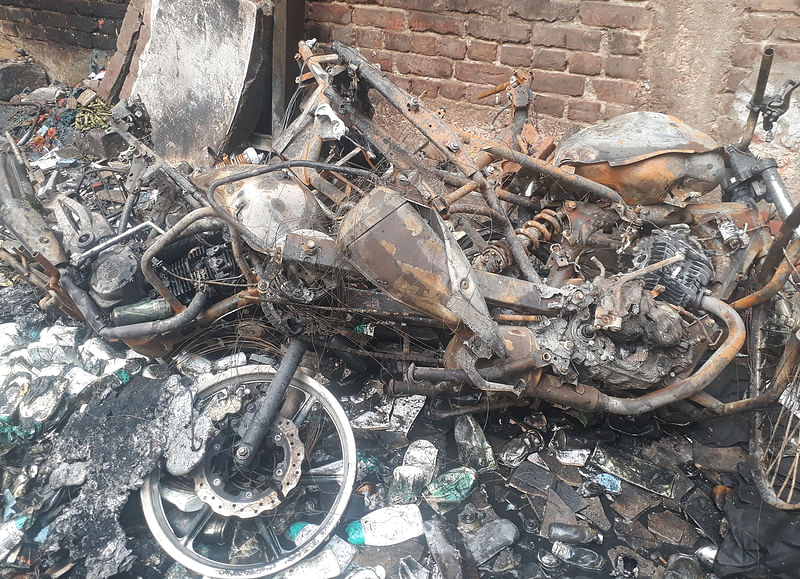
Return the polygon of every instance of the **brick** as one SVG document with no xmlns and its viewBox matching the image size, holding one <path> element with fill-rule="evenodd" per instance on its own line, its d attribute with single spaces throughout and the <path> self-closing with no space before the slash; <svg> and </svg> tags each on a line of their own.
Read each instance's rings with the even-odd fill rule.
<svg viewBox="0 0 800 579">
<path fill-rule="evenodd" d="M 378 29 L 364 28 L 359 28 L 355 30 L 355 44 L 360 47 L 376 49 L 383 47 L 383 31 Z"/>
<path fill-rule="evenodd" d="M 438 97 L 439 93 L 439 82 L 427 79 L 413 78 L 412 81 L 411 92 L 417 96 L 423 96 L 427 99 L 434 99 Z"/>
<path fill-rule="evenodd" d="M 793 12 L 800 15 L 800 0 L 749 0 L 747 4 L 747 9 L 754 11 Z"/>
<path fill-rule="evenodd" d="M 433 11 L 442 11 L 448 9 L 448 2 L 445 0 L 384 0 L 382 5 L 410 10 Z"/>
<path fill-rule="evenodd" d="M 609 56 L 606 61 L 606 75 L 610 77 L 632 79 L 638 79 L 641 67 L 641 62 L 638 57 L 622 56 Z"/>
<path fill-rule="evenodd" d="M 634 106 L 621 104 L 610 103 L 606 103 L 606 107 L 605 118 L 609 119 L 618 116 L 632 112 L 637 109 Z"/>
<path fill-rule="evenodd" d="M 751 39 L 759 40 L 768 38 L 773 32 L 778 23 L 778 16 L 775 14 L 764 14 L 750 13 L 745 16 L 742 26 L 746 36 Z M 782 15 L 781 20 L 787 17 L 783 16 Z"/>
<path fill-rule="evenodd" d="M 563 117 L 564 107 L 564 101 L 562 98 L 539 94 L 535 94 L 533 101 L 533 109 L 535 113 L 542 114 L 558 118 Z"/>
<path fill-rule="evenodd" d="M 436 14 L 425 12 L 410 12 L 408 15 L 408 25 L 411 30 L 436 32 L 440 34 L 446 34 L 463 35 L 464 31 L 464 23 L 462 18 L 449 15 Z"/>
<path fill-rule="evenodd" d="M 398 72 L 402 74 L 407 74 L 424 76 L 438 78 L 449 78 L 452 73 L 452 62 L 446 58 L 403 54 L 398 54 L 395 60 Z"/>
<path fill-rule="evenodd" d="M 760 60 L 760 56 L 763 51 L 761 44 L 752 44 L 739 43 L 734 48 L 731 58 L 732 66 L 749 68 L 755 66 Z"/>
<path fill-rule="evenodd" d="M 460 81 L 452 80 L 447 80 L 442 82 L 439 88 L 439 96 L 452 100 L 461 100 L 465 97 L 466 89 L 466 85 Z"/>
<path fill-rule="evenodd" d="M 427 55 L 438 55 L 438 37 L 433 34 L 422 34 L 416 33 L 411 35 L 411 45 L 410 52 Z"/>
<path fill-rule="evenodd" d="M 585 81 L 584 77 L 567 73 L 549 72 L 540 71 L 535 73 L 532 82 L 532 89 L 537 92 L 544 92 L 561 94 L 573 96 L 579 96 L 583 95 L 585 86 Z"/>
<path fill-rule="evenodd" d="M 522 46 L 506 44 L 501 47 L 500 54 L 500 62 L 506 65 L 516 67 L 531 67 L 533 56 L 533 49 L 528 46 Z"/>
<path fill-rule="evenodd" d="M 572 73 L 592 76 L 600 73 L 602 69 L 603 57 L 596 54 L 578 52 L 580 53 L 571 53 L 569 60 L 569 69 Z"/>
<path fill-rule="evenodd" d="M 330 23 L 345 24 L 350 24 L 352 17 L 352 8 L 345 4 L 338 4 L 318 2 L 308 2 L 306 5 L 306 18 L 312 20 Z"/>
<path fill-rule="evenodd" d="M 512 2 L 510 10 L 510 15 L 520 17 L 529 20 L 535 20 L 551 22 L 558 21 L 569 21 L 577 16 L 580 5 L 578 1 L 552 0 L 516 0 Z"/>
<path fill-rule="evenodd" d="M 508 42 L 526 43 L 529 42 L 531 29 L 529 24 L 511 21 L 510 20 L 498 21 L 492 19 L 480 17 L 470 17 L 467 22 L 467 30 L 470 35 L 481 39 Z"/>
<path fill-rule="evenodd" d="M 538 68 L 562 71 L 566 69 L 568 52 L 561 50 L 540 48 L 535 51 L 533 62 L 533 67 Z"/>
<path fill-rule="evenodd" d="M 800 18 L 792 18 L 782 17 L 779 21 L 779 25 L 774 30 L 774 36 L 781 40 L 800 42 Z"/>
<path fill-rule="evenodd" d="M 403 90 L 410 91 L 411 87 L 411 79 L 401 76 L 397 74 L 386 74 L 386 77 L 393 83 Z"/>
<path fill-rule="evenodd" d="M 438 54 L 445 57 L 458 60 L 464 59 L 467 50 L 466 43 L 463 39 L 459 38 L 445 37 L 440 37 L 438 40 Z"/>
<path fill-rule="evenodd" d="M 725 90 L 731 92 L 736 92 L 740 85 L 749 75 L 749 71 L 741 69 L 731 69 L 726 73 L 725 80 Z"/>
<path fill-rule="evenodd" d="M 100 2 L 91 0 L 59 0 L 57 5 L 59 11 L 75 13 L 88 16 L 122 20 L 126 11 L 126 5 L 123 3 Z M 47 8 L 47 3 L 45 2 L 42 7 Z M 51 2 L 50 5 L 56 5 Z"/>
<path fill-rule="evenodd" d="M 330 42 L 337 41 L 350 45 L 355 44 L 355 30 L 350 26 L 331 24 L 329 25 L 330 33 Z"/>
<path fill-rule="evenodd" d="M 648 29 L 652 20 L 652 13 L 645 8 L 637 6 L 610 4 L 606 2 L 585 1 L 581 3 L 579 14 L 582 22 L 587 25 L 608 28 Z"/>
<path fill-rule="evenodd" d="M 607 79 L 593 78 L 591 82 L 598 100 L 622 104 L 636 104 L 636 95 L 638 87 L 637 83 L 630 81 L 618 79 Z"/>
<path fill-rule="evenodd" d="M 6 19 L 14 22 L 30 24 L 34 24 L 34 14 L 32 10 L 11 6 L 6 6 L 5 9 Z"/>
<path fill-rule="evenodd" d="M 405 24 L 405 12 L 401 10 L 381 7 L 365 6 L 357 6 L 353 8 L 352 23 L 363 26 L 371 26 L 393 30 L 399 30 L 404 28 Z"/>
<path fill-rule="evenodd" d="M 15 24 L 4 20 L 0 20 L 0 34 L 12 37 L 16 37 L 21 36 L 17 27 Z"/>
<path fill-rule="evenodd" d="M 490 106 L 494 104 L 491 97 L 486 97 L 479 100 L 478 95 L 494 87 L 490 85 L 476 85 L 470 84 L 466 86 L 464 99 L 470 103 Z"/>
<path fill-rule="evenodd" d="M 366 57 L 371 62 L 374 64 L 379 65 L 381 71 L 390 72 L 393 70 L 393 62 L 394 58 L 392 53 L 384 51 L 372 50 L 361 50 L 362 55 Z"/>
<path fill-rule="evenodd" d="M 331 35 L 330 26 L 324 23 L 309 21 L 307 21 L 305 26 L 306 32 L 305 36 L 308 38 L 315 38 L 322 43 L 328 43 L 332 42 Z"/>
<path fill-rule="evenodd" d="M 30 24 L 25 22 L 17 22 L 15 25 L 18 31 L 20 37 L 35 40 L 48 40 L 48 36 L 47 32 L 43 26 Z"/>
<path fill-rule="evenodd" d="M 449 0 L 448 5 L 448 9 L 463 13 L 477 13 L 487 15 L 497 14 L 497 4 L 488 2 L 484 0 Z"/>
<path fill-rule="evenodd" d="M 482 84 L 487 84 L 495 86 L 508 82 L 513 73 L 513 69 L 484 63 L 458 62 L 455 65 L 454 75 L 456 79 L 469 82 L 478 82 Z"/>
<path fill-rule="evenodd" d="M 408 33 L 390 31 L 386 31 L 384 37 L 384 45 L 386 49 L 397 51 L 406 52 L 410 51 L 411 41 L 411 35 Z"/>
<path fill-rule="evenodd" d="M 598 30 L 584 30 L 570 27 L 546 25 L 538 25 L 534 28 L 533 35 L 533 42 L 537 45 L 566 48 L 590 52 L 596 52 L 600 47 L 602 36 L 602 32 Z"/>
<path fill-rule="evenodd" d="M 779 62 L 783 61 L 800 62 L 800 44 L 776 44 L 773 45 L 775 52 L 775 59 Z"/>
<path fill-rule="evenodd" d="M 92 41 L 91 39 L 92 48 L 105 51 L 111 51 L 115 50 L 116 44 L 115 37 L 111 35 L 105 34 L 97 34 L 92 34 Z"/>
<path fill-rule="evenodd" d="M 492 62 L 496 59 L 498 45 L 496 43 L 477 40 L 474 39 L 470 41 L 467 51 L 467 57 L 473 60 Z"/>
<path fill-rule="evenodd" d="M 592 123 L 596 122 L 602 118 L 601 110 L 602 106 L 598 101 L 574 100 L 568 103 L 567 110 L 567 117 L 571 120 L 588 123 Z"/>
<path fill-rule="evenodd" d="M 47 40 L 57 43 L 88 48 L 92 48 L 92 38 L 90 34 L 84 31 L 68 30 L 52 27 L 45 27 Z"/>
<path fill-rule="evenodd" d="M 611 31 L 609 43 L 609 50 L 612 54 L 633 55 L 640 55 L 642 52 L 642 38 L 638 34 L 615 30 Z"/>
</svg>

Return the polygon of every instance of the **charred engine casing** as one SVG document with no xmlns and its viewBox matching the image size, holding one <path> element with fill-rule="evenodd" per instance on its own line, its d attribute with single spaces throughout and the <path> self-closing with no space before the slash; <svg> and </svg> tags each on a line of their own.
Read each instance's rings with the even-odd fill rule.
<svg viewBox="0 0 800 579">
<path fill-rule="evenodd" d="M 645 289 L 649 291 L 655 290 L 657 286 L 662 286 L 665 290 L 658 296 L 669 303 L 693 310 L 697 308 L 705 290 L 715 275 L 711 261 L 700 246 L 692 243 L 692 239 L 679 233 L 661 231 L 651 234 L 636 245 L 634 260 L 634 269 L 643 268 L 680 254 L 684 256 L 683 261 L 660 269 L 645 276 Z"/>
<path fill-rule="evenodd" d="M 185 257 L 163 264 L 158 276 L 180 300 L 187 303 L 195 293 L 198 284 L 224 280 L 228 283 L 234 283 L 234 279 L 238 274 L 231 248 L 228 244 L 221 243 L 210 245 L 201 245 L 191 248 Z M 212 293 L 223 291 L 228 288 L 210 283 L 207 288 Z"/>
<path fill-rule="evenodd" d="M 131 303 L 143 297 L 145 293 L 140 265 L 140 255 L 129 246 L 115 246 L 102 252 L 91 265 L 90 294 L 101 309 L 107 310 L 121 304 Z"/>
<path fill-rule="evenodd" d="M 697 334 L 696 325 L 684 319 L 673 306 L 654 299 L 644 287 L 642 280 L 626 281 L 622 287 L 614 287 L 613 281 L 599 287 L 600 293 L 597 304 L 580 310 L 568 318 L 551 318 L 531 326 L 541 347 L 545 349 L 554 372 L 573 382 L 585 382 L 598 381 L 611 390 L 651 388 L 691 368 L 695 359 L 693 350 L 704 338 Z M 613 299 L 622 314 L 618 329 L 602 328 L 595 323 L 595 315 L 604 298 Z"/>
</svg>

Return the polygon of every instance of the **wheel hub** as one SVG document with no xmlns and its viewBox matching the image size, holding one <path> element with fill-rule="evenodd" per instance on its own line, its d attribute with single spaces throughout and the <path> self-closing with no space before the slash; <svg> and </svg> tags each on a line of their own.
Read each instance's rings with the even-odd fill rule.
<svg viewBox="0 0 800 579">
<path fill-rule="evenodd" d="M 194 476 L 196 494 L 217 514 L 228 517 L 251 518 L 278 507 L 289 493 L 297 486 L 301 472 L 301 466 L 305 456 L 305 447 L 299 438 L 296 424 L 280 416 L 268 433 L 270 440 L 264 446 L 273 446 L 282 453 L 282 458 L 269 461 L 260 461 L 260 470 L 244 472 L 234 466 L 231 450 L 233 446 L 231 431 L 221 433 L 212 441 L 202 464 L 197 469 Z M 271 451 L 271 449 L 262 449 L 262 453 Z M 272 463 L 265 466 L 264 462 Z"/>
</svg>

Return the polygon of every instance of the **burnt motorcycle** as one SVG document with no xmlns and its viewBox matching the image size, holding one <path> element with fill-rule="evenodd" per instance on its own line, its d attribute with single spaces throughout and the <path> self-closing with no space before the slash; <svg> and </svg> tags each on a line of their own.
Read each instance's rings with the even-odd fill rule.
<svg viewBox="0 0 800 579">
<path fill-rule="evenodd" d="M 789 443 L 797 430 L 798 300 L 793 278 L 800 255 L 800 217 L 772 159 L 759 159 L 747 150 L 760 115 L 768 131 L 788 107 L 795 80 L 770 99 L 764 97 L 773 52 L 766 50 L 742 142 L 725 147 L 669 115 L 633 112 L 575 133 L 555 148 L 529 122 L 530 87 L 521 72 L 496 91 L 507 94 L 512 122 L 496 140 L 460 131 L 387 78 L 355 50 L 335 42 L 332 54 L 314 55 L 312 42 L 300 43 L 295 113 L 274 137 L 269 160 L 259 166 L 226 166 L 190 177 L 160 159 L 142 140 L 144 114 L 133 101 L 116 106 L 113 125 L 135 151 L 126 181 L 127 198 L 112 218 L 92 209 L 80 194 L 40 200 L 15 155 L 2 158 L 6 179 L 0 179 L 0 220 L 19 243 L 15 254 L 3 249 L 0 256 L 47 294 L 42 304 L 83 320 L 96 334 L 152 356 L 200 350 L 214 344 L 268 354 L 280 362 L 236 368 L 200 379 L 195 401 L 196 424 L 205 424 L 205 454 L 189 471 L 156 470 L 141 489 L 145 516 L 157 541 L 172 557 L 195 572 L 214 577 L 258 577 L 284 570 L 317 549 L 336 527 L 346 507 L 358 466 L 353 433 L 335 395 L 300 368 L 309 365 L 339 385 L 377 378 L 389 395 L 416 394 L 446 398 L 472 391 L 473 404 L 456 412 L 485 411 L 541 401 L 585 411 L 629 415 L 657 412 L 667 421 L 696 421 L 747 410 L 753 416 L 752 456 L 765 499 L 781 508 L 794 508 L 798 445 Z M 748 392 L 705 390 L 745 352 L 750 374 Z M 368 91 L 376 91 L 407 123 L 406 137 L 376 121 Z M 304 544 L 287 544 L 283 533 L 299 519 L 319 525 Z M 141 195 L 156 182 L 160 198 L 141 212 Z M 770 231 L 769 205 L 783 224 Z M 704 201 L 703 195 L 721 188 L 721 201 Z"/>
</svg>

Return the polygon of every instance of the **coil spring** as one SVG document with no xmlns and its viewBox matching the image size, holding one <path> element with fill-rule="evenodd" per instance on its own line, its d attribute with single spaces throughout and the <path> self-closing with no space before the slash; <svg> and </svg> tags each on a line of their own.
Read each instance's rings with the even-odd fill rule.
<svg viewBox="0 0 800 579">
<path fill-rule="evenodd" d="M 525 237 L 530 243 L 531 249 L 537 249 L 542 241 L 548 242 L 552 237 L 559 235 L 563 229 L 559 215 L 554 211 L 550 209 L 544 209 L 521 227 L 515 230 L 517 234 Z"/>
</svg>

